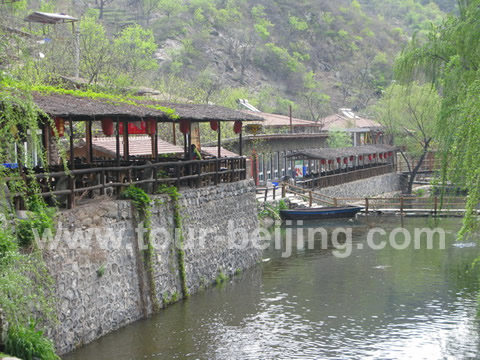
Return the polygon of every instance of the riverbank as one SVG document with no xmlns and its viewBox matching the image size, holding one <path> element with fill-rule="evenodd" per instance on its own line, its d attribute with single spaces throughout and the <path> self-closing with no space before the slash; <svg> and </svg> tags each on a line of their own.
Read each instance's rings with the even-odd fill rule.
<svg viewBox="0 0 480 360">
<path fill-rule="evenodd" d="M 144 252 L 146 244 L 141 227 L 142 218 L 131 201 L 106 199 L 59 213 L 58 221 L 60 226 L 55 239 L 46 246 L 45 260 L 55 282 L 58 301 L 59 325 L 47 334 L 54 339 L 59 354 L 64 354 L 137 320 L 152 315 L 156 303 L 160 308 L 173 303 L 215 282 L 219 276 L 225 278 L 250 267 L 260 261 L 262 252 L 250 243 L 231 250 L 229 241 L 231 228 L 253 233 L 258 227 L 254 184 L 250 180 L 206 188 L 182 191 L 178 200 L 179 215 L 175 213 L 175 204 L 168 195 L 154 196 L 151 211 L 151 230 L 154 252 L 152 259 L 148 260 Z M 180 219 L 183 225 L 180 232 L 174 228 Z M 180 246 L 184 251 L 183 256 L 179 257 Z M 199 238 L 204 242 L 198 247 Z"/>
</svg>

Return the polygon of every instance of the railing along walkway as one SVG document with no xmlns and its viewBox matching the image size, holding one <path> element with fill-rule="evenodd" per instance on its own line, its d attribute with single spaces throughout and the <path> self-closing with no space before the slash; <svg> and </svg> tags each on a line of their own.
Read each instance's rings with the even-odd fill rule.
<svg viewBox="0 0 480 360">
<path fill-rule="evenodd" d="M 77 200 L 96 191 L 101 195 L 109 193 L 118 195 L 126 186 L 133 185 L 141 187 L 148 193 L 155 193 L 160 184 L 173 185 L 178 188 L 185 186 L 194 188 L 234 182 L 246 179 L 246 157 L 232 157 L 201 160 L 162 162 L 140 165 L 99 167 L 37 174 L 32 175 L 40 185 L 42 197 L 57 197 L 57 202 L 63 202 L 66 195 L 68 209 L 73 207 Z M 17 208 L 23 207 L 19 202 L 18 194 L 12 194 Z M 7 179 L 15 182 L 15 177 Z"/>
</svg>

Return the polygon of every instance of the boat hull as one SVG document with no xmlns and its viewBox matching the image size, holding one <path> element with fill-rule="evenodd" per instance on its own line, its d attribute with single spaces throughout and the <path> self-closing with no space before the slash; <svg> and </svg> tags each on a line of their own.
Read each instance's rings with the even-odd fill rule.
<svg viewBox="0 0 480 360">
<path fill-rule="evenodd" d="M 280 210 L 280 215 L 282 219 L 287 220 L 317 220 L 321 219 L 344 218 L 352 218 L 363 208 L 358 206 L 346 206 L 344 207 L 334 207 L 312 208 L 302 208 L 287 210 Z"/>
</svg>

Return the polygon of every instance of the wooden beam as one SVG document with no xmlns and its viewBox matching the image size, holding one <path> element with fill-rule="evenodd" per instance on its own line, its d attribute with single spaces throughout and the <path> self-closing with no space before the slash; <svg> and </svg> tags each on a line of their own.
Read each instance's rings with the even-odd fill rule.
<svg viewBox="0 0 480 360">
<path fill-rule="evenodd" d="M 128 134 L 128 122 L 129 121 L 125 120 L 123 122 L 123 153 L 124 151 L 123 159 L 126 161 L 130 160 L 129 159 L 129 153 Z"/>
<path fill-rule="evenodd" d="M 117 115 L 116 128 L 116 156 L 117 166 L 120 166 L 120 147 L 119 130 L 119 123 L 120 121 L 118 116 Z"/>
<path fill-rule="evenodd" d="M 74 141 L 73 122 L 71 116 L 69 118 L 70 140 L 70 166 L 72 170 L 75 169 L 74 158 Z"/>
<path fill-rule="evenodd" d="M 158 120 L 159 119 L 155 118 L 155 127 L 154 144 L 154 158 L 157 163 L 159 161 L 158 148 Z"/>
<path fill-rule="evenodd" d="M 86 144 L 86 160 L 89 165 L 93 162 L 93 151 L 92 130 L 92 124 L 91 120 L 87 120 L 85 123 Z"/>
<path fill-rule="evenodd" d="M 218 121 L 218 141 L 217 139 L 218 143 L 218 158 L 221 158 L 221 121 Z"/>
</svg>

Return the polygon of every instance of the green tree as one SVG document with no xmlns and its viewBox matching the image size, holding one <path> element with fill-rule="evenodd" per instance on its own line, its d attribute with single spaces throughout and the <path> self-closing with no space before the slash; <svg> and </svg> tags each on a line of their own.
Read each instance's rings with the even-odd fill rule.
<svg viewBox="0 0 480 360">
<path fill-rule="evenodd" d="M 154 58 L 155 51 L 158 49 L 154 39 L 152 31 L 143 28 L 139 25 L 135 25 L 125 28 L 113 42 L 114 49 L 115 65 L 117 69 L 117 74 L 121 74 L 127 77 L 135 84 L 144 84 L 147 79 L 147 75 L 151 72 L 157 70 L 158 66 L 157 62 Z"/>
<path fill-rule="evenodd" d="M 480 0 L 461 0 L 459 4 L 459 16 L 450 15 L 441 25 L 432 27 L 426 42 L 422 44 L 417 38 L 413 40 L 400 56 L 396 68 L 399 78 L 405 81 L 410 81 L 415 78 L 424 77 L 439 86 L 442 95 L 441 104 L 441 109 L 437 126 L 443 153 L 443 183 L 448 180 L 463 186 L 468 190 L 467 211 L 460 236 L 479 228 L 473 213 L 480 199 L 480 154 L 478 150 L 480 146 L 480 104 L 479 100 L 480 88 L 480 24 Z"/>
<path fill-rule="evenodd" d="M 108 38 L 106 37 L 105 30 L 102 24 L 96 22 L 96 19 L 92 17 L 84 17 L 80 23 L 80 70 L 81 76 L 87 79 L 89 84 L 96 84 L 101 77 L 108 73 L 112 59 L 112 47 Z"/>
<path fill-rule="evenodd" d="M 432 147 L 435 137 L 435 126 L 440 108 L 440 101 L 437 90 L 428 85 L 421 86 L 415 83 L 407 87 L 394 83 L 387 88 L 381 100 L 375 105 L 374 110 L 378 119 L 383 126 L 387 135 L 398 145 L 406 146 L 408 154 L 401 152 L 407 164 L 410 174 L 407 193 L 411 194 L 414 180 L 417 173 L 422 165 L 427 153 Z M 417 161 L 416 165 L 412 167 L 412 159 Z"/>
<path fill-rule="evenodd" d="M 350 135 L 350 134 L 343 130 L 339 129 L 331 129 L 328 133 L 327 145 L 331 148 L 339 148 L 352 146 L 352 139 Z"/>
</svg>

